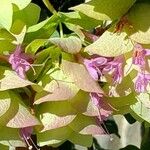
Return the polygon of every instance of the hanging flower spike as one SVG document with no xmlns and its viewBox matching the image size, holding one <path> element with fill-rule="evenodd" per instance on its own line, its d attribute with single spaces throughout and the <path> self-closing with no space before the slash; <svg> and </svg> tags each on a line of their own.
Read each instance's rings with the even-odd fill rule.
<svg viewBox="0 0 150 150">
<path fill-rule="evenodd" d="M 123 74 L 123 68 L 124 58 L 121 54 L 121 56 L 119 56 L 115 58 L 114 59 L 113 61 L 109 62 L 105 68 L 103 70 L 104 75 L 106 73 L 111 73 L 112 71 L 113 85 L 116 86 L 118 84 L 120 84 L 122 80 L 123 76 L 124 72 Z"/>
<path fill-rule="evenodd" d="M 147 91 L 147 87 L 149 82 L 150 82 L 150 74 L 138 73 L 137 78 L 135 82 L 135 91 L 139 93 L 143 93 Z"/>
<path fill-rule="evenodd" d="M 38 149 L 34 142 L 33 141 L 31 137 L 31 135 L 33 131 L 33 127 L 24 127 L 26 128 L 21 128 L 20 130 L 20 134 L 21 138 L 27 145 L 29 150 L 32 150 L 33 149 L 33 145 L 36 150 L 41 150 L 39 149 Z"/>
<path fill-rule="evenodd" d="M 107 58 L 103 57 L 96 57 L 98 58 L 94 58 L 90 60 L 86 59 L 84 59 L 84 64 L 86 67 L 88 71 L 93 78 L 93 79 L 97 81 L 97 79 L 98 81 L 103 74 L 102 73 L 103 68 L 106 66 L 106 65 L 109 60 Z"/>
<path fill-rule="evenodd" d="M 142 47 L 143 46 L 137 43 L 134 47 L 133 58 L 132 63 L 135 65 L 139 66 L 139 67 L 142 71 L 145 67 L 145 56 L 146 56 L 150 55 L 150 50 L 149 49 L 145 49 Z"/>
<path fill-rule="evenodd" d="M 112 110 L 110 106 L 105 103 L 105 101 L 103 99 L 103 95 L 102 94 L 94 93 L 90 93 L 91 100 L 94 105 L 98 108 L 99 112 L 99 120 L 101 121 L 105 120 L 112 114 Z"/>
<path fill-rule="evenodd" d="M 104 122 L 104 120 L 105 120 L 112 114 L 112 110 L 108 104 L 104 102 L 103 97 L 103 95 L 102 94 L 94 93 L 90 93 L 90 96 L 93 104 L 97 107 L 98 113 L 99 114 L 97 119 L 97 123 L 100 125 L 104 132 L 105 133 L 109 135 L 111 134 L 109 132 Z M 110 140 L 112 140 L 111 136 L 110 136 Z"/>
<path fill-rule="evenodd" d="M 31 59 L 32 58 L 28 56 L 24 53 L 22 53 L 21 45 L 18 45 L 16 48 L 16 49 L 13 54 L 12 53 L 9 57 L 9 62 L 12 66 L 12 68 L 18 75 L 20 77 L 24 79 L 25 77 L 25 73 L 30 69 L 31 65 L 29 62 Z"/>
</svg>

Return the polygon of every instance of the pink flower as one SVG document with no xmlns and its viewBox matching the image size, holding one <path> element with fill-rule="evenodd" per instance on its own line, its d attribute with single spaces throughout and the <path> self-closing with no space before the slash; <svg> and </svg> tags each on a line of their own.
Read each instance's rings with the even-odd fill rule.
<svg viewBox="0 0 150 150">
<path fill-rule="evenodd" d="M 25 78 L 25 73 L 29 70 L 31 66 L 30 62 L 31 60 L 31 56 L 30 58 L 27 54 L 23 53 L 22 52 L 21 46 L 19 44 L 13 54 L 12 53 L 9 57 L 9 62 L 12 66 L 12 68 L 21 78 Z"/>
<path fill-rule="evenodd" d="M 98 56 L 100 57 L 93 58 L 89 60 L 88 59 L 84 59 L 84 64 L 86 67 L 88 71 L 93 78 L 95 80 L 99 80 L 100 78 L 103 74 L 102 71 L 103 73 L 103 68 L 106 66 L 109 61 L 113 59 L 114 58 L 109 58 Z"/>
<path fill-rule="evenodd" d="M 105 120 L 112 114 L 112 110 L 110 106 L 104 101 L 103 96 L 102 94 L 94 93 L 90 93 L 90 96 L 93 103 L 98 109 L 99 111 L 99 119 L 100 121 Z"/>
<path fill-rule="evenodd" d="M 139 66 L 141 68 L 139 69 L 144 69 L 145 65 L 145 56 L 146 56 L 150 55 L 150 50 L 149 49 L 145 49 L 142 47 L 143 46 L 137 43 L 134 47 L 134 50 L 132 63 Z"/>
<path fill-rule="evenodd" d="M 150 81 L 150 74 L 138 73 L 137 78 L 135 82 L 135 91 L 139 93 L 141 93 L 146 92 L 148 84 Z"/>
<path fill-rule="evenodd" d="M 33 127 L 24 127 L 26 128 L 21 128 L 20 131 L 20 135 L 22 139 L 23 141 L 24 139 L 24 141 L 27 145 L 29 150 L 32 150 L 33 149 L 33 145 L 35 149 L 38 150 L 39 150 L 36 145 L 33 141 L 31 137 L 31 135 L 33 131 Z"/>
<path fill-rule="evenodd" d="M 124 58 L 121 54 L 121 56 L 119 56 L 113 59 L 115 60 L 108 62 L 106 67 L 103 69 L 103 73 L 105 74 L 106 73 L 112 73 L 113 83 L 114 85 L 119 84 L 121 83 L 123 76 L 123 68 Z"/>
</svg>

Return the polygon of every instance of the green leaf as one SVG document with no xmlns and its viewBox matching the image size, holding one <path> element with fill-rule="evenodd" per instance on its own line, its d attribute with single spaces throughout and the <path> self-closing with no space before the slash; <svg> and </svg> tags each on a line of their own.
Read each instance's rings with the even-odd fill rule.
<svg viewBox="0 0 150 150">
<path fill-rule="evenodd" d="M 134 93 L 132 93 L 126 96 L 118 97 L 105 97 L 105 100 L 115 108 L 116 108 L 116 109 L 121 107 L 128 106 L 135 104 L 137 101 L 137 100 Z"/>
<path fill-rule="evenodd" d="M 96 124 L 96 122 L 95 118 L 90 117 L 79 114 L 80 115 L 77 115 L 75 119 L 69 124 L 69 128 L 70 126 L 75 132 L 79 132 L 85 127 L 91 124 Z"/>
<path fill-rule="evenodd" d="M 125 14 L 126 14 L 132 5 L 134 4 L 135 0 L 104 0 L 92 0 L 86 3 L 81 4 L 72 8 L 71 9 L 71 10 L 75 10 L 81 12 L 86 15 L 92 18 L 99 20 L 114 20 L 118 19 Z"/>
<path fill-rule="evenodd" d="M 70 99 L 75 96 L 79 89 L 78 88 L 75 84 L 71 83 L 69 83 L 62 81 L 53 80 L 53 82 L 52 80 L 49 84 L 48 83 L 44 89 L 49 92 L 51 93 L 49 94 L 44 95 L 41 93 L 37 93 L 36 95 L 34 104 L 38 104 L 49 101 L 63 101 L 69 99 Z"/>
<path fill-rule="evenodd" d="M 22 1 L 18 0 L 11 0 L 12 3 L 17 5 L 19 8 L 19 9 L 23 9 L 32 1 L 30 0 L 26 0 Z"/>
<path fill-rule="evenodd" d="M 20 9 L 22 9 L 27 6 L 30 2 L 32 0 L 25 0 L 22 2 L 21 2 L 18 0 L 1 0 L 0 3 L 1 8 L 0 11 L 0 17 L 1 15 L 0 20 L 0 26 L 1 26 L 7 29 L 8 31 L 11 27 L 12 23 L 13 12 L 13 8 L 12 3 L 16 4 Z"/>
<path fill-rule="evenodd" d="M 138 102 L 131 106 L 131 111 L 132 109 L 131 116 L 132 114 L 134 118 L 139 121 L 145 121 L 149 123 L 150 123 L 150 111 L 149 107 L 150 109 L 149 102 L 148 104 L 144 102 L 146 101 L 149 101 L 150 100 L 149 98 L 149 94 L 147 93 L 142 93 L 138 95 L 137 98 Z"/>
<path fill-rule="evenodd" d="M 79 134 L 75 132 L 73 132 L 69 138 L 68 140 L 73 143 L 76 144 L 87 147 L 91 147 L 93 141 L 93 137 L 89 135 L 85 135 Z"/>
<path fill-rule="evenodd" d="M 102 89 L 100 87 L 97 82 L 93 80 L 93 79 L 89 74 L 85 67 L 83 65 L 76 63 L 71 62 L 64 60 L 63 59 L 61 67 L 65 75 L 71 78 L 78 87 L 79 88 L 85 91 L 90 92 L 103 93 Z"/>
<path fill-rule="evenodd" d="M 1 92 L 0 93 L 0 127 L 3 126 L 4 126 L 8 123 L 11 118 L 15 116 L 17 112 L 19 107 L 18 108 L 18 104 L 16 100 L 14 102 L 14 99 L 11 94 L 10 91 L 3 91 Z"/>
<path fill-rule="evenodd" d="M 27 80 L 23 79 L 18 76 L 17 75 L 14 71 L 8 70 L 9 69 L 1 66 L 0 67 L 0 71 L 1 69 L 0 76 L 0 84 L 1 82 L 0 86 L 1 84 L 0 89 L 0 91 L 4 91 L 5 90 L 18 88 L 23 87 L 34 84 L 34 83 L 31 82 Z"/>
<path fill-rule="evenodd" d="M 141 3 L 139 4 L 135 4 L 130 11 L 128 15 L 128 19 L 131 24 L 133 27 L 132 29 L 128 29 L 128 31 L 127 31 L 130 36 L 131 39 L 139 43 L 144 44 L 150 44 L 150 23 L 149 19 L 150 13 L 150 4 L 146 3 Z"/>
<path fill-rule="evenodd" d="M 88 52 L 90 54 L 95 54 L 108 57 L 112 57 L 120 55 L 128 52 L 132 50 L 133 48 L 133 44 L 131 40 L 129 39 L 127 39 L 127 34 L 123 32 L 119 34 L 118 33 L 114 33 L 109 31 L 105 31 L 99 39 L 92 44 L 88 46 L 85 48 L 85 52 Z"/>
<path fill-rule="evenodd" d="M 54 15 L 51 17 L 35 25 L 29 27 L 27 31 L 27 33 L 25 37 L 25 42 L 29 42 L 29 44 L 32 40 L 37 39 L 43 39 L 41 38 L 45 39 L 49 38 L 54 32 L 60 20 L 59 16 L 57 15 L 58 14 Z"/>
<path fill-rule="evenodd" d="M 48 131 L 39 133 L 38 131 L 37 136 L 37 141 L 39 146 L 51 145 L 63 142 L 63 141 L 67 140 L 67 139 L 73 131 L 69 127 L 65 126 L 67 127 L 60 127 L 62 128 L 55 129 Z"/>
<path fill-rule="evenodd" d="M 82 44 L 80 39 L 74 36 L 70 36 L 67 38 L 51 38 L 49 39 L 51 43 L 55 44 L 56 45 L 62 49 L 66 52 L 73 54 L 74 54 L 78 53 L 81 49 L 82 48 Z"/>
<path fill-rule="evenodd" d="M 16 47 L 13 43 L 12 44 L 10 40 L 0 40 L 0 54 L 8 54 L 8 52 L 12 52 L 15 48 Z"/>
<path fill-rule="evenodd" d="M 28 6 L 23 9 L 19 11 L 14 12 L 13 17 L 14 22 L 16 20 L 20 20 L 25 23 L 26 26 L 28 27 L 34 25 L 38 22 L 40 14 L 40 10 L 41 10 L 39 6 L 33 3 L 30 3 Z"/>
<path fill-rule="evenodd" d="M 30 43 L 26 48 L 26 50 L 25 48 L 26 53 L 35 54 L 39 48 L 45 45 L 48 41 L 47 39 L 36 39 Z"/>
<path fill-rule="evenodd" d="M 2 127 L 1 129 L 0 127 L 0 133 L 1 131 L 0 138 L 0 143 L 7 146 L 14 147 L 25 147 L 26 145 L 21 139 L 19 135 L 19 129 L 10 128 L 6 127 Z"/>
<path fill-rule="evenodd" d="M 80 26 L 80 27 L 88 30 L 92 29 L 96 27 L 102 23 L 100 20 L 92 19 L 94 18 L 89 17 L 86 15 L 80 12 L 70 12 L 68 13 L 61 13 L 63 20 L 64 18 L 63 22 L 65 23 L 69 23 Z"/>
<path fill-rule="evenodd" d="M 0 149 L 4 150 L 8 150 L 9 149 L 8 146 L 7 146 L 0 144 Z"/>
</svg>

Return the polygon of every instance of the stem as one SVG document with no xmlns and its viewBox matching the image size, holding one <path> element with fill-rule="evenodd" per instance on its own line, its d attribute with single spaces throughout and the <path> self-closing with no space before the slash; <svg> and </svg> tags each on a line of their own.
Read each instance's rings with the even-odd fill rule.
<svg viewBox="0 0 150 150">
<path fill-rule="evenodd" d="M 49 0 L 43 0 L 43 2 L 47 8 L 48 8 L 51 13 L 56 14 L 57 12 L 54 8 L 52 4 L 51 4 Z"/>
<path fill-rule="evenodd" d="M 63 38 L 63 32 L 62 23 L 60 21 L 59 25 L 60 37 Z"/>
</svg>

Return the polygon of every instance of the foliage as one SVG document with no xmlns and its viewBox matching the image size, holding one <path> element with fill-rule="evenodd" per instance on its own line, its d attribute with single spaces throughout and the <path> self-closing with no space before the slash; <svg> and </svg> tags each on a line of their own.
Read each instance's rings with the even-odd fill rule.
<svg viewBox="0 0 150 150">
<path fill-rule="evenodd" d="M 125 115 L 130 124 L 136 121 L 150 123 L 150 100 L 149 95 L 150 83 L 149 58 L 150 52 L 149 48 L 150 40 L 150 24 L 149 20 L 150 12 L 150 2 L 146 0 L 91 0 L 87 2 L 82 1 L 82 5 L 76 0 L 77 5 L 70 0 L 66 1 L 70 8 L 66 8 L 65 2 L 60 1 L 60 7 L 56 7 L 54 1 L 44 0 L 40 2 L 28 0 L 1 0 L 0 3 L 0 131 L 2 131 L 0 137 L 0 149 L 8 149 L 8 147 L 22 147 L 35 148 L 46 146 L 58 147 L 67 141 L 87 147 L 91 147 L 93 143 L 93 136 L 96 135 L 115 133 L 119 136 L 116 124 L 109 118 L 117 114 Z M 31 137 L 36 134 L 37 142 L 37 147 Z M 122 149 L 139 149 L 135 147 L 128 146 Z M 110 124 L 114 126 L 111 131 Z M 69 5 L 71 1 L 73 5 Z M 39 7 L 36 3 L 40 3 Z M 141 147 L 147 146 L 143 144 Z M 94 139 L 96 148 L 96 142 Z"/>
</svg>

